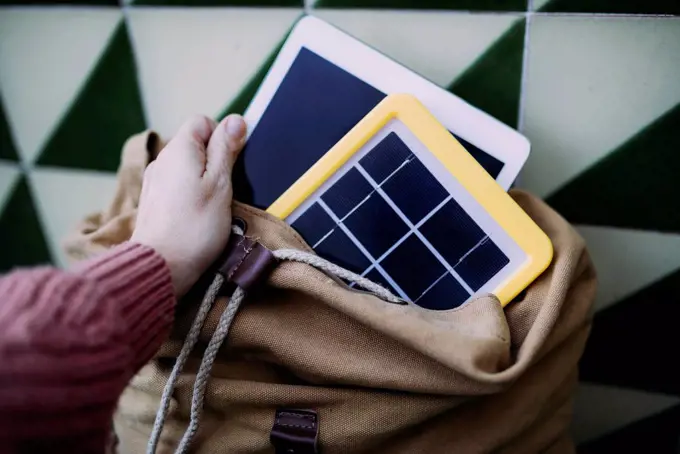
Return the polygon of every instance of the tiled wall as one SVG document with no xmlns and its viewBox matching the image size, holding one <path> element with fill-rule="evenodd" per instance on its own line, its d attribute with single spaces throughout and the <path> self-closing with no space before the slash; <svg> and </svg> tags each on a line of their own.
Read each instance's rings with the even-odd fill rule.
<svg viewBox="0 0 680 454">
<path fill-rule="evenodd" d="M 160 0 L 32 1 L 0 1 L 0 268 L 45 262 L 64 264 L 59 241 L 85 213 L 104 207 L 112 194 L 120 146 L 127 136 L 149 126 L 169 136 L 187 115 L 199 112 L 219 117 L 228 111 L 242 111 L 256 89 L 274 52 L 292 25 L 305 12 L 322 17 L 525 133 L 533 143 L 532 153 L 519 184 L 543 196 L 575 224 L 588 241 L 602 280 L 594 328 L 583 362 L 574 431 L 583 452 L 636 451 L 676 453 L 680 431 L 680 373 L 674 360 L 680 343 L 675 335 L 680 318 L 680 109 L 680 16 L 678 0 L 437 0 L 279 0 Z"/>
</svg>

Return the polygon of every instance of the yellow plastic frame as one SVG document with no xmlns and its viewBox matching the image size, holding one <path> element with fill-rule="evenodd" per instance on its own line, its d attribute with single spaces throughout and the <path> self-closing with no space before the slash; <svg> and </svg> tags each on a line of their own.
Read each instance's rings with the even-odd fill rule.
<svg viewBox="0 0 680 454">
<path fill-rule="evenodd" d="M 392 94 L 383 100 L 269 207 L 267 211 L 280 219 L 285 219 L 339 169 L 391 120 L 396 119 L 404 124 L 478 202 L 525 253 L 528 258 L 523 266 L 501 283 L 493 292 L 504 306 L 532 282 L 549 266 L 553 256 L 553 248 L 550 239 L 464 148 L 414 96 L 403 94 Z"/>
</svg>

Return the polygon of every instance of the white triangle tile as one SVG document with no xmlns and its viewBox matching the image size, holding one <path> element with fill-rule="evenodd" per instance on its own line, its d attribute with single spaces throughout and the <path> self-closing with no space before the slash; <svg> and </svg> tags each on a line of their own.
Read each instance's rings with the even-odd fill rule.
<svg viewBox="0 0 680 454">
<path fill-rule="evenodd" d="M 649 417 L 680 403 L 680 398 L 673 396 L 585 383 L 580 383 L 575 396 L 574 405 L 574 413 L 572 425 L 572 434 L 576 443 L 583 443 L 614 431 L 638 420 Z"/>
<path fill-rule="evenodd" d="M 470 14 L 456 12 L 430 11 L 343 10 L 319 10 L 315 15 L 329 22 L 441 86 L 447 86 L 489 48 L 519 17 L 514 15 Z"/>
<path fill-rule="evenodd" d="M 198 8 L 132 8 L 129 13 L 129 22 L 135 48 L 140 75 L 143 97 L 150 126 L 166 137 L 174 132 L 188 116 L 198 113 L 209 115 L 219 114 L 238 93 L 269 56 L 302 12 L 296 9 Z"/>
<path fill-rule="evenodd" d="M 548 195 L 597 161 L 680 102 L 680 84 L 677 79 L 680 68 L 680 20 L 673 18 L 558 16 L 536 15 L 531 22 L 529 58 L 526 86 L 525 132 L 532 143 L 532 153 L 523 172 L 522 185 L 542 195 Z"/>
<path fill-rule="evenodd" d="M 48 244 L 55 259 L 59 265 L 64 266 L 68 263 L 62 249 L 62 243 L 65 237 L 70 234 L 82 219 L 89 214 L 101 211 L 107 207 L 113 198 L 116 187 L 116 174 L 89 171 L 40 168 L 33 170 L 29 178 L 31 182 L 36 203 L 46 234 Z"/>
<path fill-rule="evenodd" d="M 65 7 L 67 8 L 5 8 L 0 11 L 0 84 L 9 123 L 13 126 L 19 154 L 29 163 L 34 160 L 50 134 L 75 97 L 100 56 L 122 15 L 118 9 Z"/>
<path fill-rule="evenodd" d="M 598 274 L 599 285 L 596 301 L 596 310 L 601 310 L 658 280 L 670 273 L 680 268 L 680 235 L 673 234 L 604 227 L 580 226 L 576 228 L 585 239 Z"/>
<path fill-rule="evenodd" d="M 20 171 L 17 165 L 12 163 L 2 161 L 4 162 L 0 162 L 0 214 L 2 213 L 5 205 L 14 187 L 20 172 Z"/>
</svg>

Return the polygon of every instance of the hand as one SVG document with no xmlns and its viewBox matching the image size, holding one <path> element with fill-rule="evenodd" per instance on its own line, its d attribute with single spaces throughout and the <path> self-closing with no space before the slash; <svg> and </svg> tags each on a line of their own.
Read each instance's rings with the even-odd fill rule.
<svg viewBox="0 0 680 454">
<path fill-rule="evenodd" d="M 174 137 L 145 171 L 135 230 L 130 240 L 151 247 L 164 258 L 170 269 L 175 292 L 178 297 L 183 296 L 225 248 L 231 230 L 232 170 L 235 161 L 244 144 L 246 128 L 244 121 L 239 115 L 230 115 L 218 125 L 206 117 L 198 116 L 185 123 Z"/>
</svg>

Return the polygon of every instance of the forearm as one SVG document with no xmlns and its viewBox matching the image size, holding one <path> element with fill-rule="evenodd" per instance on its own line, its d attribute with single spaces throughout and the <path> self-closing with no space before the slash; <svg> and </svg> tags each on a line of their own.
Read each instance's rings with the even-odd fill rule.
<svg viewBox="0 0 680 454">
<path fill-rule="evenodd" d="M 18 271 L 0 279 L 0 415 L 0 445 L 48 442 L 52 440 L 70 444 L 80 439 L 96 446 L 100 437 L 104 441 L 110 425 L 112 413 L 119 396 L 129 380 L 153 355 L 167 335 L 173 318 L 175 299 L 169 271 L 162 258 L 147 247 L 126 243 L 70 272 L 47 268 Z"/>
</svg>

